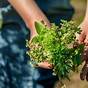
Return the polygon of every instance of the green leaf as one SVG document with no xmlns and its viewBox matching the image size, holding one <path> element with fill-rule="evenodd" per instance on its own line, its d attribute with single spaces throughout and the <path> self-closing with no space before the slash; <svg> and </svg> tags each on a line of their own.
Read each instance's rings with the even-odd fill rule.
<svg viewBox="0 0 88 88">
<path fill-rule="evenodd" d="M 35 22 L 35 27 L 38 34 L 41 34 L 42 30 L 46 29 L 45 28 L 45 25 L 40 22 L 36 21 L 38 22 Z"/>
</svg>

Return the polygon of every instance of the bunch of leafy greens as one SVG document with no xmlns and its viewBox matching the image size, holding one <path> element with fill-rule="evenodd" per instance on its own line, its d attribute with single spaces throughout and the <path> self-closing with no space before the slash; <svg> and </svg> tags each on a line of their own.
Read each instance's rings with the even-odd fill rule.
<svg viewBox="0 0 88 88">
<path fill-rule="evenodd" d="M 80 30 L 73 21 L 68 22 L 63 20 L 62 19 L 60 26 L 61 27 L 54 25 L 56 24 L 52 24 L 51 28 L 49 28 L 40 22 L 36 22 L 35 25 L 35 27 L 37 31 L 38 35 L 31 40 L 33 41 L 29 42 L 27 39 L 27 47 L 31 49 L 27 51 L 27 54 L 32 58 L 30 59 L 34 62 L 33 64 L 39 63 L 44 61 L 48 61 L 49 63 L 53 64 L 53 70 L 54 74 L 55 74 L 60 78 L 58 79 L 69 78 L 69 74 L 70 72 L 75 70 L 75 68 L 77 68 L 81 63 L 81 59 L 80 59 L 83 48 L 83 45 L 78 45 L 77 48 L 75 44 L 74 46 L 76 35 L 75 37 L 75 33 L 79 33 L 80 31 Z"/>
</svg>

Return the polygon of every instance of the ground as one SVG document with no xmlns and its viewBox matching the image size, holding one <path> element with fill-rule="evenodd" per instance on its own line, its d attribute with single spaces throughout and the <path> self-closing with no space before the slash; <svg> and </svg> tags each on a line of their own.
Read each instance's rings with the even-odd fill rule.
<svg viewBox="0 0 88 88">
<path fill-rule="evenodd" d="M 70 77 L 70 81 L 66 79 L 67 80 L 63 80 L 63 84 L 64 82 L 66 86 L 66 88 L 88 88 L 88 83 L 85 79 L 85 81 L 80 80 L 80 71 L 82 67 L 81 65 L 80 68 L 79 72 L 72 73 Z M 55 88 L 61 88 L 60 85 L 61 85 L 58 81 L 57 84 Z"/>
</svg>

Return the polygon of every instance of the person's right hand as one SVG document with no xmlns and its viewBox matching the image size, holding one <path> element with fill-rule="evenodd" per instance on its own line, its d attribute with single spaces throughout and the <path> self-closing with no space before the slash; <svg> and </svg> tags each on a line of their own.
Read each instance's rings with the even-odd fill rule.
<svg viewBox="0 0 88 88">
<path fill-rule="evenodd" d="M 81 33 L 76 36 L 79 44 L 84 44 L 85 47 L 84 50 L 82 57 L 83 62 L 84 61 L 87 61 L 88 59 L 88 25 L 87 24 L 88 22 L 84 21 L 83 21 L 79 27 L 81 28 L 80 31 L 81 29 Z"/>
<path fill-rule="evenodd" d="M 85 78 L 88 82 L 88 22 L 84 21 L 83 21 L 81 25 L 80 26 L 80 27 L 82 31 L 80 34 L 77 39 L 78 39 L 79 44 L 84 44 L 85 45 L 84 50 L 82 56 L 82 61 L 86 62 L 85 63 L 81 71 L 80 76 L 81 80 L 85 80 Z"/>
</svg>

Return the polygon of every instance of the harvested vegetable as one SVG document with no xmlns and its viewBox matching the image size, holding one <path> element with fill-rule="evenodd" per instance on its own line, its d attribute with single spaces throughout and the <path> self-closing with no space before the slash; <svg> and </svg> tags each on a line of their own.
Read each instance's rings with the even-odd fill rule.
<svg viewBox="0 0 88 88">
<path fill-rule="evenodd" d="M 35 65 L 39 63 L 44 61 L 48 61 L 49 63 L 53 65 L 53 74 L 58 76 L 61 80 L 65 78 L 68 78 L 69 80 L 69 74 L 71 71 L 75 71 L 77 67 L 81 64 L 81 54 L 83 50 L 84 45 L 78 45 L 75 40 L 76 36 L 75 33 L 80 33 L 80 29 L 77 26 L 73 21 L 69 21 L 69 22 L 62 20 L 60 26 L 56 26 L 55 24 L 52 24 L 51 28 L 49 28 L 40 22 L 35 22 L 35 27 L 38 34 L 37 36 L 33 38 L 31 42 L 28 39 L 27 42 L 27 46 L 30 50 L 27 51 L 27 53 L 31 58 L 32 64 Z"/>
</svg>

